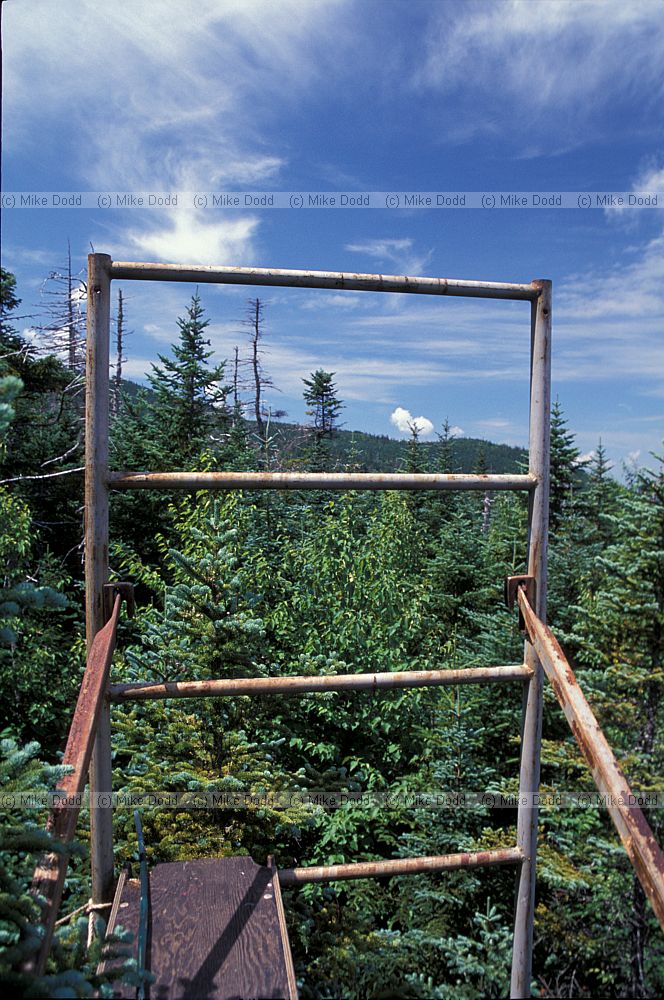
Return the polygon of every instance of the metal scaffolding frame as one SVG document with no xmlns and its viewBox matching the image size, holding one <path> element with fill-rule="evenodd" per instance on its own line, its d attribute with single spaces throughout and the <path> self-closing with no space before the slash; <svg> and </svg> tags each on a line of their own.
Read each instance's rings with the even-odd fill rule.
<svg viewBox="0 0 664 1000">
<path fill-rule="evenodd" d="M 104 592 L 108 582 L 109 489 L 372 489 L 524 490 L 529 493 L 528 575 L 536 580 L 536 613 L 542 621 L 546 616 L 549 459 L 551 281 L 534 280 L 527 284 L 335 272 L 197 266 L 113 261 L 108 254 L 93 253 L 88 260 L 85 519 L 86 620 L 88 650 L 106 621 Z M 111 282 L 118 279 L 274 286 L 519 300 L 531 302 L 529 469 L 525 475 L 253 473 L 207 473 L 109 470 L 108 460 L 110 296 Z M 473 670 L 416 672 L 411 674 L 355 675 L 340 677 L 169 683 L 162 685 L 113 685 L 100 707 L 90 770 L 90 793 L 104 794 L 112 792 L 110 717 L 111 699 L 202 696 L 269 691 L 287 693 L 301 691 L 514 680 L 522 683 L 524 692 L 516 847 L 499 851 L 323 868 L 302 868 L 282 873 L 290 884 L 323 879 L 362 877 L 399 871 L 443 870 L 460 866 L 511 863 L 518 865 L 511 996 L 529 997 L 531 980 L 537 834 L 536 794 L 539 786 L 542 709 L 542 668 L 532 643 L 526 638 L 524 665 Z M 91 808 L 91 858 L 94 904 L 111 901 L 114 881 L 112 809 Z"/>
</svg>

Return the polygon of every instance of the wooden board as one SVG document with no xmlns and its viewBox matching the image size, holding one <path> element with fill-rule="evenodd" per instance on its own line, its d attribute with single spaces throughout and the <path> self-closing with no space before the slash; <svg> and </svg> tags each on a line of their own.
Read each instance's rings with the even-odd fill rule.
<svg viewBox="0 0 664 1000">
<path fill-rule="evenodd" d="M 269 1000 L 297 1000 L 297 992 L 276 871 L 272 868 L 259 866 L 249 857 L 231 857 L 180 862 L 157 865 L 150 873 L 150 914 L 146 965 L 156 978 L 146 993 L 150 1000 Z M 138 879 L 127 879 L 119 885 L 108 932 L 120 926 L 136 935 L 138 927 L 140 887 Z M 135 987 L 117 984 L 114 997 L 135 998 Z"/>
</svg>

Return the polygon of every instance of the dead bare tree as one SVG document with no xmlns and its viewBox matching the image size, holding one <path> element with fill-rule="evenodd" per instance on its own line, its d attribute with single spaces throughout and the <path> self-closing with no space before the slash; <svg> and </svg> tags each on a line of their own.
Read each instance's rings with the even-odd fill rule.
<svg viewBox="0 0 664 1000">
<path fill-rule="evenodd" d="M 259 299 L 249 299 L 245 324 L 249 329 L 250 351 L 250 357 L 248 363 L 251 370 L 251 380 L 253 392 L 253 407 L 258 436 L 262 441 L 265 436 L 265 422 L 267 417 L 278 418 L 286 415 L 285 410 L 276 410 L 266 406 L 264 398 L 264 389 L 269 388 L 276 388 L 270 376 L 266 374 L 261 360 L 264 353 L 260 346 L 264 333 L 264 303 Z"/>
<path fill-rule="evenodd" d="M 42 299 L 46 302 L 47 321 L 37 327 L 40 336 L 36 349 L 43 354 L 55 354 L 61 357 L 69 369 L 79 375 L 84 371 L 85 361 L 84 351 L 85 337 L 85 304 L 87 296 L 87 286 L 80 273 L 74 273 L 72 266 L 71 245 L 67 240 L 67 259 L 64 268 L 52 270 L 42 286 Z"/>
<path fill-rule="evenodd" d="M 111 399 L 111 412 L 115 417 L 119 413 L 121 396 L 122 372 L 123 363 L 127 360 L 124 354 L 125 339 L 128 333 L 125 329 L 124 298 L 122 290 L 118 288 L 118 304 L 116 320 L 116 358 Z"/>
<path fill-rule="evenodd" d="M 263 353 L 259 346 L 263 333 L 262 329 L 264 308 L 263 304 L 259 298 L 249 300 L 248 307 L 247 322 L 250 332 L 251 356 L 250 360 L 253 376 L 254 400 L 254 410 L 258 436 L 263 439 L 265 431 L 265 425 L 262 409 L 262 389 L 272 384 L 271 380 L 264 376 L 261 359 Z"/>
</svg>

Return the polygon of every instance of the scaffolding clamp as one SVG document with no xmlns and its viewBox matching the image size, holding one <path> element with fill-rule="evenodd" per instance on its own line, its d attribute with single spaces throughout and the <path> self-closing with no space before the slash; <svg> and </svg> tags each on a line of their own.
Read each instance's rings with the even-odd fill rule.
<svg viewBox="0 0 664 1000">
<path fill-rule="evenodd" d="M 505 578 L 504 589 L 505 602 L 509 610 L 513 610 L 517 596 L 517 592 L 520 588 L 524 590 L 529 604 L 534 608 L 536 607 L 536 581 L 535 577 L 527 575 L 514 575 Z M 522 632 L 526 633 L 526 625 L 520 607 L 519 609 L 519 628 Z"/>
<path fill-rule="evenodd" d="M 103 585 L 104 619 L 107 622 L 111 617 L 116 596 L 120 595 L 121 601 L 125 601 L 127 608 L 127 614 L 129 618 L 133 618 L 135 609 L 134 591 L 133 584 L 128 582 L 114 582 Z"/>
</svg>

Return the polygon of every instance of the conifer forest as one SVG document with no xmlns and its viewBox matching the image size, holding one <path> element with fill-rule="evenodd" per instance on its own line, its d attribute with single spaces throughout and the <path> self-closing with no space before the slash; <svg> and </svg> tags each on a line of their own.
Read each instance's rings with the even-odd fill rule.
<svg viewBox="0 0 664 1000">
<path fill-rule="evenodd" d="M 111 492 L 111 579 L 134 583 L 136 616 L 122 616 L 112 672 L 113 683 L 444 669 L 523 662 L 523 637 L 502 596 L 505 576 L 526 573 L 527 496 L 506 492 Z M 515 841 L 516 808 L 493 806 L 491 795 L 516 795 L 522 706 L 519 684 L 132 702 L 113 707 L 114 788 L 127 796 L 228 793 L 228 806 L 140 807 L 148 863 L 228 855 L 275 856 L 277 866 L 342 863 L 508 847 Z M 54 789 L 85 662 L 82 553 L 84 332 L 74 315 L 34 346 L 19 335 L 20 293 L 12 274 L 3 269 L 0 359 L 0 547 L 4 567 L 0 603 L 0 792 Z M 143 388 L 122 378 L 127 303 L 113 302 L 119 342 L 112 372 L 111 467 L 130 470 L 520 472 L 524 452 L 454 438 L 446 424 L 431 445 L 413 436 L 400 444 L 344 429 L 344 387 L 333 371 L 313 370 L 301 385 L 308 415 L 304 426 L 290 424 L 265 404 L 270 377 L 260 338 L 269 332 L 261 298 L 249 302 L 249 334 L 233 359 L 212 357 L 204 293 L 183 289 L 171 350 L 158 358 Z M 664 795 L 664 465 L 656 456 L 645 469 L 611 470 L 600 441 L 590 461 L 581 460 L 560 399 L 552 409 L 548 618 L 633 789 L 646 796 Z M 322 884 L 282 890 L 299 991 L 303 1000 L 403 998 L 458 1000 L 508 996 L 515 888 L 513 868 L 493 868 Z M 540 809 L 533 995 L 545 997 L 656 997 L 664 995 L 664 938 L 604 808 L 554 803 Z M 38 944 L 38 908 L 28 890 L 37 856 L 47 843 L 45 810 L 8 808 L 0 796 L 0 974 L 5 986 L 21 996 L 112 996 L 113 985 L 98 969 L 100 912 L 89 919 L 88 815 L 83 811 L 66 885 L 60 924 L 46 976 L 35 981 L 24 965 Z M 596 792 L 590 775 L 549 685 L 545 691 L 541 793 Z M 137 865 L 133 809 L 114 813 L 116 867 Z M 660 844 L 664 838 L 663 810 L 643 809 Z M 126 945 L 120 933 L 110 945 L 121 955 Z M 339 796 L 335 808 L 317 795 Z M 137 976 L 129 961 L 120 974 Z"/>
</svg>

